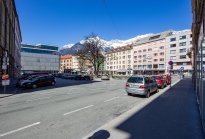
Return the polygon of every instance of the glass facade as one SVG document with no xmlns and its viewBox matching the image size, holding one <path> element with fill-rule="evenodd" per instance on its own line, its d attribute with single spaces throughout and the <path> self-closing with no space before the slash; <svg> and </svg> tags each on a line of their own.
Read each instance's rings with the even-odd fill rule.
<svg viewBox="0 0 205 139">
<path fill-rule="evenodd" d="M 35 53 L 42 54 L 54 54 L 58 51 L 58 47 L 57 46 L 43 45 L 39 44 L 41 45 L 33 45 L 21 44 L 21 52 Z"/>
</svg>

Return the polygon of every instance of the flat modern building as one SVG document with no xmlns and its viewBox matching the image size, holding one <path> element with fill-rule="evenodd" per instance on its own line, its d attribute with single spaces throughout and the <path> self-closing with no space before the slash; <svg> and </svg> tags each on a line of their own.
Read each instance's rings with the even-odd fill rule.
<svg viewBox="0 0 205 139">
<path fill-rule="evenodd" d="M 171 61 L 173 62 L 173 69 L 171 69 L 171 72 L 176 73 L 178 73 L 180 68 L 182 68 L 184 69 L 183 72 L 187 72 L 191 73 L 192 69 L 191 60 L 187 55 L 187 50 L 192 47 L 192 32 L 189 30 L 183 30 L 185 31 L 173 32 L 174 33 L 170 36 L 166 37 L 166 63 L 165 61 L 167 70 L 168 72 L 169 68 L 168 70 L 169 65 L 168 62 Z"/>
<path fill-rule="evenodd" d="M 10 79 L 20 76 L 20 67 L 21 67 L 20 63 L 21 59 L 20 50 L 22 39 L 19 21 L 18 16 L 15 5 L 15 1 L 13 0 L 0 0 L 0 78 L 2 73 L 6 73 L 9 74 Z M 8 57 L 6 61 L 5 59 L 6 55 Z M 6 65 L 6 70 L 5 67 L 5 66 L 2 65 Z"/>
<path fill-rule="evenodd" d="M 135 42 L 134 46 L 133 47 L 133 57 L 132 57 L 134 60 L 133 68 L 134 74 L 147 74 L 151 75 L 152 74 L 156 74 L 165 73 L 166 71 L 165 62 L 166 56 L 165 58 L 166 50 L 166 37 L 172 35 L 172 31 L 166 31 L 161 33 L 155 34 L 151 36 L 143 38 Z"/>
<path fill-rule="evenodd" d="M 64 70 L 71 70 L 72 68 L 72 55 L 62 55 L 64 56 L 60 56 L 60 61 L 61 65 L 60 70 L 62 72 L 64 72 Z"/>
<path fill-rule="evenodd" d="M 60 70 L 60 56 L 55 54 L 57 52 L 59 47 L 57 46 L 48 45 L 44 44 L 33 45 L 29 44 L 22 44 L 21 47 L 21 70 L 25 72 L 47 72 L 52 73 L 61 71 Z"/>
<path fill-rule="evenodd" d="M 132 74 L 133 64 L 133 45 L 127 45 L 125 46 L 116 48 L 106 53 L 106 63 L 105 61 L 106 70 L 110 72 L 110 74 L 123 75 L 128 75 Z"/>
</svg>

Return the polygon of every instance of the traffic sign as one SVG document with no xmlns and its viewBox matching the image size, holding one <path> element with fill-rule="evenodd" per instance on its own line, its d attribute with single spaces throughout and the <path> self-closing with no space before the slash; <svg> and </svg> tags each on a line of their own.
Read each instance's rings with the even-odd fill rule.
<svg viewBox="0 0 205 139">
<path fill-rule="evenodd" d="M 173 65 L 173 62 L 171 61 L 168 62 L 169 65 Z"/>
<path fill-rule="evenodd" d="M 184 67 L 182 67 L 178 70 L 183 71 L 184 71 Z"/>
<path fill-rule="evenodd" d="M 7 74 L 3 74 L 2 76 L 2 80 L 9 80 L 9 75 Z"/>
</svg>

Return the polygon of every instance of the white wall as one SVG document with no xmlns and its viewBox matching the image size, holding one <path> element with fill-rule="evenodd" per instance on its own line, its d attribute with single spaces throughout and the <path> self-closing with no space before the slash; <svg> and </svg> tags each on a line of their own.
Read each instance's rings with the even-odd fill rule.
<svg viewBox="0 0 205 139">
<path fill-rule="evenodd" d="M 59 55 L 40 54 L 32 53 L 21 52 L 21 60 L 22 70 L 28 71 L 26 70 L 33 71 L 59 71 L 60 69 L 60 60 Z"/>
</svg>

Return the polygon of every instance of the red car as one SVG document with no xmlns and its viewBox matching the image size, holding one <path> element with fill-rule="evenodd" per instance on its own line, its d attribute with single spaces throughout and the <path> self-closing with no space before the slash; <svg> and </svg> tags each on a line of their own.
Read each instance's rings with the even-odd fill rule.
<svg viewBox="0 0 205 139">
<path fill-rule="evenodd" d="M 158 87 L 158 88 L 162 88 L 162 89 L 167 86 L 166 80 L 164 79 L 163 75 L 152 75 L 153 78 L 157 81 Z"/>
</svg>

